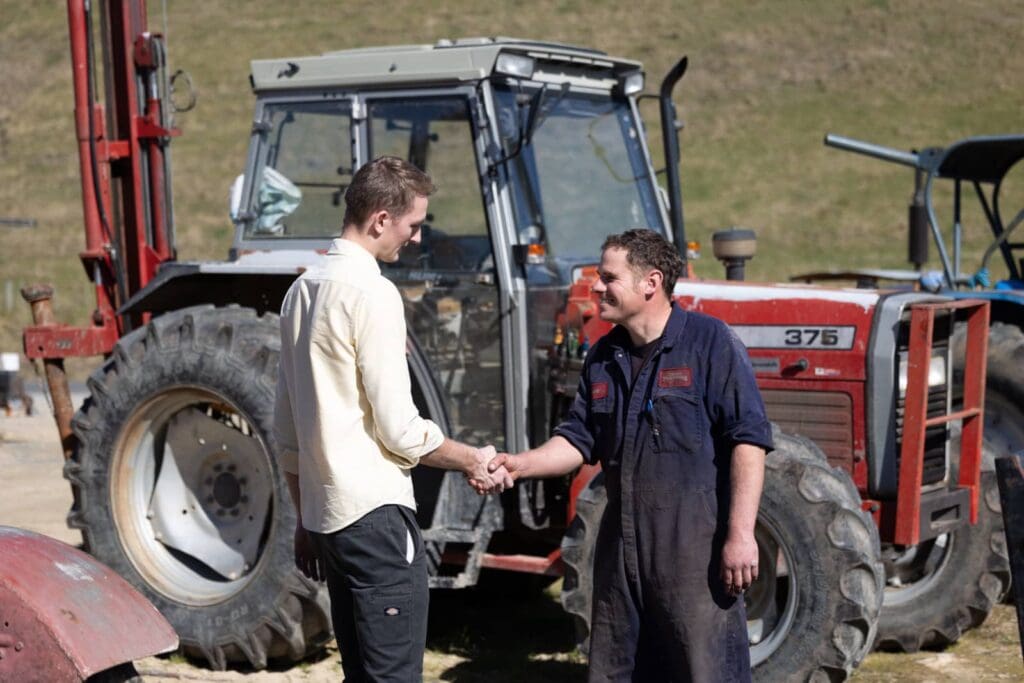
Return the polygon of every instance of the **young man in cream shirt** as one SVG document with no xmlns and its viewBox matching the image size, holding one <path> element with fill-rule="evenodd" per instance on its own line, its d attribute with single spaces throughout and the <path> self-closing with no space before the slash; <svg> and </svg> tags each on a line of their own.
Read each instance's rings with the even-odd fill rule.
<svg viewBox="0 0 1024 683">
<path fill-rule="evenodd" d="M 499 492 L 512 483 L 504 471 L 487 473 L 494 447 L 476 448 L 445 438 L 436 424 L 420 417 L 412 399 L 405 352 L 406 334 L 403 303 L 397 288 L 381 274 L 377 261 L 395 262 L 403 245 L 418 242 L 433 185 L 429 177 L 409 163 L 394 157 L 381 157 L 360 168 L 346 192 L 346 209 L 341 237 L 333 241 L 323 264 L 307 271 L 289 288 L 281 309 L 281 349 L 274 431 L 282 466 L 298 515 L 295 536 L 296 565 L 310 578 L 327 581 L 332 607 L 332 618 L 346 680 L 420 681 L 427 626 L 428 584 L 422 538 L 416 521 L 411 469 L 418 464 L 462 471 L 478 493 Z"/>
</svg>

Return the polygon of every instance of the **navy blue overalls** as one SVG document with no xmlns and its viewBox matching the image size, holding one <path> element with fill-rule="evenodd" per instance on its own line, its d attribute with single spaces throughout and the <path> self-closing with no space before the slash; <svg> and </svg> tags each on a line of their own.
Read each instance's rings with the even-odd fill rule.
<svg viewBox="0 0 1024 683">
<path fill-rule="evenodd" d="M 574 444 L 589 463 L 600 462 L 605 473 L 608 502 L 596 544 L 589 681 L 742 681 L 751 679 L 744 602 L 728 595 L 720 576 L 720 559 L 728 524 L 731 452 L 735 444 L 746 443 L 772 449 L 771 430 L 744 346 L 722 321 L 674 306 L 664 334 L 632 385 L 628 333 L 619 325 L 590 349 L 570 416 L 554 431 Z"/>
</svg>

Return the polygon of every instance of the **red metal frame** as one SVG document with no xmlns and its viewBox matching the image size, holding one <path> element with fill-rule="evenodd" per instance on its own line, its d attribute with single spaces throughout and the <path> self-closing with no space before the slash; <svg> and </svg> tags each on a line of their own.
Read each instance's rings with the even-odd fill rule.
<svg viewBox="0 0 1024 683">
<path fill-rule="evenodd" d="M 160 81 L 164 77 L 162 36 L 147 32 L 145 0 L 108 0 L 92 4 L 103 13 L 107 28 L 100 54 L 89 54 L 92 25 L 84 0 L 67 0 L 73 81 L 76 136 L 78 143 L 86 245 L 80 256 L 87 274 L 94 284 L 97 303 L 91 326 L 77 328 L 64 325 L 36 325 L 24 329 L 25 354 L 30 358 L 57 358 L 109 354 L 119 336 L 143 319 L 125 320 L 118 316 L 116 310 L 154 277 L 160 263 L 174 258 L 173 230 L 170 221 L 165 145 L 181 132 L 166 126 L 163 120 Z M 106 106 L 97 101 L 91 85 L 97 83 L 95 64 L 101 55 L 105 78 Z M 145 111 L 140 111 L 139 88 L 145 88 Z"/>
<path fill-rule="evenodd" d="M 904 423 L 895 518 L 894 543 L 902 545 L 916 545 L 920 540 L 920 513 L 924 442 L 927 427 L 963 419 L 960 456 L 959 486 L 970 490 L 970 523 L 977 523 L 982 445 L 983 412 L 989 317 L 988 302 L 974 300 L 953 301 L 912 306 Z M 968 326 L 964 373 L 963 409 L 926 420 L 928 381 L 934 323 L 936 311 L 964 310 Z"/>
</svg>

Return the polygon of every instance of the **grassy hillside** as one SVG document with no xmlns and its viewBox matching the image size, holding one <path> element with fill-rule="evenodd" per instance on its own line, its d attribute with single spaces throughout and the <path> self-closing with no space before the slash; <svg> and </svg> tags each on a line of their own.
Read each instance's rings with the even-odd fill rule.
<svg viewBox="0 0 1024 683">
<path fill-rule="evenodd" d="M 224 258 L 231 238 L 226 212 L 227 188 L 244 163 L 252 101 L 248 85 L 248 59 L 471 35 L 511 35 L 588 45 L 645 62 L 650 91 L 679 54 L 690 55 L 690 70 L 677 91 L 685 121 L 682 168 L 689 235 L 706 245 L 700 273 L 717 277 L 723 271 L 710 257 L 710 233 L 733 224 L 758 229 L 761 249 L 748 274 L 772 281 L 809 269 L 842 266 L 904 267 L 906 203 L 912 188 L 911 171 L 823 148 L 821 138 L 827 130 L 903 148 L 943 145 L 966 135 L 1024 130 L 1024 55 L 1018 47 L 1024 24 L 1019 0 L 874 1 L 817 3 L 796 0 L 701 3 L 637 0 L 631 3 L 573 0 L 476 3 L 465 0 L 372 3 L 167 0 L 166 30 L 159 2 L 151 3 L 150 28 L 168 33 L 172 68 L 190 71 L 200 98 L 196 109 L 178 118 L 185 133 L 172 147 L 179 252 L 182 258 Z M 35 229 L 0 228 L 0 293 L 14 288 L 13 302 L 0 298 L 0 350 L 20 349 L 19 330 L 30 319 L 16 289 L 31 281 L 49 280 L 58 286 L 57 313 L 65 321 L 84 324 L 94 300 L 77 258 L 83 242 L 64 1 L 0 2 L 0 216 L 36 219 Z M 980 234 L 975 214 L 966 220 Z M 653 106 L 648 128 L 657 129 Z"/>
</svg>

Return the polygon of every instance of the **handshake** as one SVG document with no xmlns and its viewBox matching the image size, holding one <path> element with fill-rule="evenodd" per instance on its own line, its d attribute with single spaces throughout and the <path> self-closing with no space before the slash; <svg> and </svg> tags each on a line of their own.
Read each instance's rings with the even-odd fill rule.
<svg viewBox="0 0 1024 683">
<path fill-rule="evenodd" d="M 463 471 L 469 485 L 480 495 L 499 493 L 512 488 L 519 475 L 516 466 L 515 457 L 505 453 L 499 454 L 491 444 L 480 448 L 474 449 L 475 455 L 473 462 L 465 467 Z"/>
</svg>

